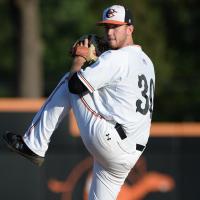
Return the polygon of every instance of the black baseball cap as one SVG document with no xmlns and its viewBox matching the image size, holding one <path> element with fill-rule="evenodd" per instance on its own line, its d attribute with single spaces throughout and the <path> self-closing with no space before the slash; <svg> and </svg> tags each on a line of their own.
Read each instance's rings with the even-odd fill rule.
<svg viewBox="0 0 200 200">
<path fill-rule="evenodd" d="M 103 17 L 102 21 L 97 22 L 98 25 L 112 24 L 121 25 L 125 24 L 132 25 L 133 25 L 132 15 L 128 9 L 123 6 L 119 5 L 113 5 L 113 6 L 106 8 L 103 12 Z"/>
</svg>

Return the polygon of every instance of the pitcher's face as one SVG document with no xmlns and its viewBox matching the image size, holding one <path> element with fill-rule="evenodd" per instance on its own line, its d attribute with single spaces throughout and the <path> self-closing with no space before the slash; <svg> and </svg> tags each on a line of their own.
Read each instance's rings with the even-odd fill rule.
<svg viewBox="0 0 200 200">
<path fill-rule="evenodd" d="M 109 24 L 105 24 L 104 27 L 105 27 L 105 31 L 108 43 L 111 49 L 118 49 L 126 46 L 131 45 L 130 42 L 130 36 L 132 39 L 132 35 L 133 27 L 130 25 L 123 25 Z"/>
</svg>

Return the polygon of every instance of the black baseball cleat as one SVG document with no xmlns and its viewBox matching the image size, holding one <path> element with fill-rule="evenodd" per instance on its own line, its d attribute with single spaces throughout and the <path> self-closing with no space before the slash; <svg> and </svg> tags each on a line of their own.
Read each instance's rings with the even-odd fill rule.
<svg viewBox="0 0 200 200">
<path fill-rule="evenodd" d="M 21 135 L 18 135 L 11 132 L 6 132 L 3 136 L 3 138 L 8 148 L 17 153 L 21 155 L 30 160 L 30 161 L 38 166 L 40 166 L 42 165 L 44 161 L 44 157 L 42 157 L 36 154 L 30 150 L 28 146 L 27 146 L 23 140 Z"/>
</svg>

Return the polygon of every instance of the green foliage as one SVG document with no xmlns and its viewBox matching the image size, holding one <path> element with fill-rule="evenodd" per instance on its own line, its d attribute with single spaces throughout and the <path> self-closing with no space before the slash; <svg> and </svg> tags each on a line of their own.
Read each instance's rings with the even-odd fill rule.
<svg viewBox="0 0 200 200">
<path fill-rule="evenodd" d="M 0 4 L 0 22 L 1 26 L 0 37 L 0 62 L 0 70 L 6 72 L 7 72 L 13 68 L 14 62 L 14 53 L 13 43 L 15 39 L 14 32 L 13 22 L 12 17 L 12 13 L 10 8 L 7 4 L 6 1 L 2 1 Z"/>
<path fill-rule="evenodd" d="M 133 12 L 135 30 L 133 35 L 135 43 L 141 45 L 143 49 L 149 56 L 152 60 L 155 66 L 156 76 L 156 84 L 155 111 L 153 117 L 155 121 L 163 121 L 200 120 L 199 115 L 197 111 L 200 104 L 200 81 L 199 76 L 200 68 L 198 67 L 199 59 L 199 25 L 198 23 L 200 15 L 197 0 L 189 1 L 184 1 L 170 0 L 166 1 L 156 0 L 105 0 L 87 0 L 83 1 L 79 0 L 61 0 L 57 1 L 53 0 L 40 0 L 41 33 L 43 44 L 43 59 L 45 75 L 45 96 L 48 96 L 59 80 L 69 69 L 72 60 L 69 55 L 70 48 L 75 40 L 82 35 L 86 33 L 96 33 L 102 35 L 103 31 L 102 27 L 96 26 L 96 22 L 100 20 L 104 8 L 113 4 L 124 4 Z M 0 96 L 14 94 L 14 90 L 10 86 L 6 85 L 2 77 L 6 75 L 14 79 L 13 75 L 16 69 L 17 61 L 16 57 L 18 52 L 16 34 L 19 28 L 16 22 L 17 12 L 13 14 L 13 7 L 10 1 L 5 0 L 0 2 L 0 20 L 1 25 L 0 38 L 0 84 Z"/>
<path fill-rule="evenodd" d="M 13 91 L 14 87 L 13 87 L 15 80 L 15 76 L 16 58 L 17 51 L 16 46 L 17 46 L 16 41 L 16 36 L 15 34 L 16 32 L 14 24 L 16 22 L 12 19 L 15 13 L 11 12 L 13 11 L 11 7 L 6 0 L 2 0 L 1 2 L 0 0 L 0 25 L 1 29 L 0 34 L 0 96 L 12 96 L 16 93 L 14 92 Z"/>
<path fill-rule="evenodd" d="M 49 1 L 41 0 L 41 21 L 43 41 L 44 55 L 45 76 L 46 81 L 50 83 L 50 87 L 47 86 L 48 89 L 47 94 L 53 88 L 58 81 L 62 75 L 68 71 L 70 67 L 71 63 L 71 58 L 69 54 L 70 49 L 75 40 L 83 34 L 94 31 L 94 24 L 93 17 L 90 11 L 90 1 L 81 1 L 77 0 L 71 1 Z"/>
</svg>

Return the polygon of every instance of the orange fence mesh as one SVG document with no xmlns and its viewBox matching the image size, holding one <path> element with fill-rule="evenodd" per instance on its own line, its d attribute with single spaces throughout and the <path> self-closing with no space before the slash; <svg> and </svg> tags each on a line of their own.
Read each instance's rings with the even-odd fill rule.
<svg viewBox="0 0 200 200">
<path fill-rule="evenodd" d="M 154 122 L 152 123 L 151 132 L 151 136 L 156 137 L 200 137 L 200 122 L 182 122 L 178 123 L 168 122 Z M 45 101 L 45 98 L 36 99 L 18 98 L 0 98 L 0 112 L 37 112 Z M 69 126 L 71 134 L 75 136 L 79 136 L 79 130 L 77 126 L 75 116 L 74 118 L 73 112 L 70 112 L 69 122 Z"/>
</svg>

